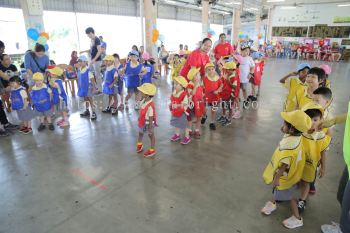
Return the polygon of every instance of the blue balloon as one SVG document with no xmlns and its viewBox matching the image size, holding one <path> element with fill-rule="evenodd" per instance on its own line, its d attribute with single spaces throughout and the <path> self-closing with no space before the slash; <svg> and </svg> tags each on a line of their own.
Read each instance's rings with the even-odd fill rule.
<svg viewBox="0 0 350 233">
<path fill-rule="evenodd" d="M 208 33 L 214 36 L 216 35 L 215 31 L 212 29 L 208 29 Z"/>
<path fill-rule="evenodd" d="M 163 42 L 165 38 L 165 36 L 161 34 L 160 34 L 158 38 L 158 40 L 162 41 Z"/>
<path fill-rule="evenodd" d="M 45 44 L 44 48 L 45 46 L 45 51 L 48 51 L 49 49 L 49 48 L 48 44 Z"/>
<path fill-rule="evenodd" d="M 40 35 L 38 31 L 34 28 L 29 28 L 27 32 L 28 37 L 33 40 L 36 41 L 39 37 Z"/>
</svg>

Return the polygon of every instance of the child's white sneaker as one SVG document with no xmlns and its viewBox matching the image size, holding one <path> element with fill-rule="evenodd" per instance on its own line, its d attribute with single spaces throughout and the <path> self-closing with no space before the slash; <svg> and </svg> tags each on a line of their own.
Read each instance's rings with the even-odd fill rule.
<svg viewBox="0 0 350 233">
<path fill-rule="evenodd" d="M 283 225 L 287 228 L 289 229 L 293 229 L 303 226 L 303 221 L 302 217 L 301 219 L 296 218 L 294 215 L 289 218 L 283 221 Z"/>
<path fill-rule="evenodd" d="M 321 228 L 322 232 L 325 233 L 342 233 L 341 229 L 340 228 L 339 224 L 332 222 L 332 225 L 326 224 L 322 225 Z"/>
<path fill-rule="evenodd" d="M 262 209 L 261 212 L 266 215 L 270 215 L 271 213 L 277 209 L 277 207 L 276 203 L 274 203 L 270 201 L 268 201 Z"/>
</svg>

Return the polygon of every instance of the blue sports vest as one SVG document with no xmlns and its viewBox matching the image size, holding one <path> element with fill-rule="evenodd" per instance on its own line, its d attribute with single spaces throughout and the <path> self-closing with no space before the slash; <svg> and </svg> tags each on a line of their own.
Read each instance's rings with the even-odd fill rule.
<svg viewBox="0 0 350 233">
<path fill-rule="evenodd" d="M 140 80 L 139 75 L 143 67 L 142 63 L 141 65 L 140 63 L 137 67 L 133 68 L 130 65 L 130 61 L 126 66 L 125 76 L 126 86 L 128 88 L 135 88 L 139 86 L 140 86 Z"/>
<path fill-rule="evenodd" d="M 114 94 L 114 85 L 111 89 L 109 86 L 113 83 L 114 79 L 115 71 L 116 73 L 116 68 L 111 69 L 113 70 L 106 70 L 104 75 L 103 92 L 104 94 L 109 95 Z"/>
<path fill-rule="evenodd" d="M 88 69 L 83 73 L 81 73 L 79 69 L 78 74 L 78 96 L 81 97 L 86 97 L 88 94 L 90 82 L 89 77 L 89 69 Z"/>
<path fill-rule="evenodd" d="M 142 77 L 141 82 L 141 84 L 148 83 L 152 83 L 152 80 L 154 69 L 153 65 L 149 64 L 144 64 L 145 69 L 146 67 L 147 73 Z"/>
<path fill-rule="evenodd" d="M 50 95 L 48 91 L 48 89 L 47 87 L 39 90 L 32 90 L 30 94 L 31 97 L 33 102 L 34 108 L 39 112 L 43 112 L 47 111 L 51 109 L 51 106 Z"/>
<path fill-rule="evenodd" d="M 20 93 L 20 92 L 25 89 L 23 88 L 19 88 L 19 89 L 11 91 L 11 97 L 10 95 L 12 105 L 12 109 L 15 110 L 21 110 L 24 106 L 24 102 L 22 97 Z"/>
<path fill-rule="evenodd" d="M 61 91 L 61 93 L 60 94 L 58 88 L 55 88 L 51 87 L 53 95 L 52 101 L 53 105 L 55 105 L 59 103 L 60 101 L 60 96 L 66 104 L 67 106 L 67 96 L 65 91 L 63 87 L 63 83 L 62 80 L 58 79 L 56 80 L 55 81 L 55 82 L 59 87 Z"/>
</svg>

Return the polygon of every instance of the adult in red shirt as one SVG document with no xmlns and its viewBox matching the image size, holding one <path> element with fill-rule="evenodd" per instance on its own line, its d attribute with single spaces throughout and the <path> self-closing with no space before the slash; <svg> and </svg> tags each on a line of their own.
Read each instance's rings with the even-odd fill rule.
<svg viewBox="0 0 350 233">
<path fill-rule="evenodd" d="M 225 33 L 221 33 L 219 37 L 219 43 L 215 46 L 214 50 L 214 54 L 217 62 L 219 59 L 220 61 L 221 57 L 222 57 L 230 55 L 233 53 L 233 49 L 230 43 L 226 42 L 226 35 Z"/>
<path fill-rule="evenodd" d="M 197 49 L 190 53 L 183 67 L 180 72 L 180 76 L 181 76 L 185 77 L 188 82 L 187 75 L 189 71 L 192 67 L 200 68 L 200 73 L 202 78 L 204 77 L 205 73 L 205 65 L 210 62 L 208 54 L 212 46 L 212 40 L 208 38 L 203 39 L 203 40 L 199 49 Z"/>
</svg>

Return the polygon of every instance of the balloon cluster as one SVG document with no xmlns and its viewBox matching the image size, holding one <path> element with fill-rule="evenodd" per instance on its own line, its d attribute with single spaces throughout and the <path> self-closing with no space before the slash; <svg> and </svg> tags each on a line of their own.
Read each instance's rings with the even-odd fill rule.
<svg viewBox="0 0 350 233">
<path fill-rule="evenodd" d="M 210 38 L 211 38 L 211 37 L 216 35 L 215 31 L 212 29 L 208 29 L 208 32 L 207 37 Z"/>
<path fill-rule="evenodd" d="M 241 30 L 238 35 L 239 41 L 240 43 L 244 42 L 244 38 L 245 38 L 244 34 Z"/>
<path fill-rule="evenodd" d="M 262 34 L 260 32 L 258 35 L 258 36 L 259 41 L 262 37 Z"/>
<path fill-rule="evenodd" d="M 42 44 L 44 46 L 46 51 L 50 50 L 49 49 L 49 45 L 48 47 L 47 41 L 49 40 L 49 34 L 46 32 L 40 32 L 37 29 L 33 28 L 29 28 L 27 31 L 27 36 L 31 39 L 37 43 Z"/>
<path fill-rule="evenodd" d="M 152 43 L 157 46 L 160 46 L 163 41 L 164 43 L 165 37 L 165 36 L 161 34 L 159 34 L 159 30 L 155 29 L 154 29 L 152 33 Z"/>
</svg>

